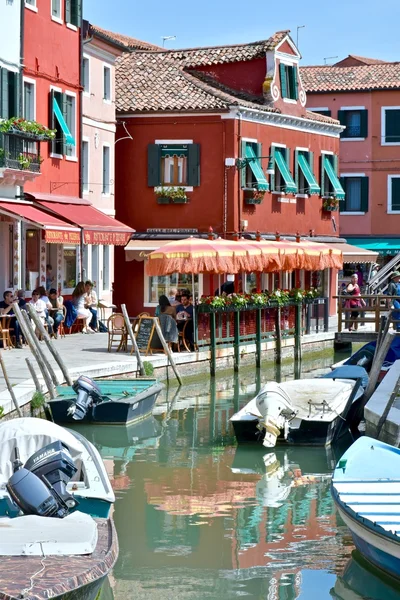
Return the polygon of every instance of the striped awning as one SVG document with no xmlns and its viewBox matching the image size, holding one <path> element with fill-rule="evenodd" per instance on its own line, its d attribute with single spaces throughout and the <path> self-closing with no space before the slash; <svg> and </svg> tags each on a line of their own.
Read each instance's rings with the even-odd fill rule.
<svg viewBox="0 0 400 600">
<path fill-rule="evenodd" d="M 295 183 L 289 170 L 289 167 L 283 155 L 280 151 L 276 151 L 275 148 L 274 156 L 276 164 L 277 165 L 282 177 L 285 182 L 284 191 L 287 193 L 297 193 L 297 187 Z"/>
<path fill-rule="evenodd" d="M 345 196 L 345 193 L 342 187 L 332 164 L 327 155 L 323 155 L 323 165 L 326 173 L 332 185 L 334 192 L 335 197 L 340 200 L 344 200 Z"/>
<path fill-rule="evenodd" d="M 313 173 L 310 165 L 305 155 L 300 153 L 299 152 L 298 159 L 298 164 L 308 184 L 309 190 L 309 194 L 312 195 L 314 194 L 319 195 L 320 191 L 320 187 L 317 182 Z"/>
<path fill-rule="evenodd" d="M 248 160 L 249 166 L 257 182 L 257 186 L 258 190 L 263 191 L 269 191 L 269 185 L 267 181 L 259 161 L 253 149 L 250 145 L 246 145 L 245 150 L 245 156 Z"/>
</svg>

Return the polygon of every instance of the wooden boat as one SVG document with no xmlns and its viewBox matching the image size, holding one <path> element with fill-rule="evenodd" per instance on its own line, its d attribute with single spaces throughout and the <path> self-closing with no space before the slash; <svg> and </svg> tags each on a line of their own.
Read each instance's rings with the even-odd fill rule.
<svg viewBox="0 0 400 600">
<path fill-rule="evenodd" d="M 362 367 L 341 367 L 319 378 L 295 380 L 281 383 L 272 382 L 265 385 L 254 399 L 230 418 L 238 442 L 262 442 L 265 447 L 274 447 L 277 441 L 292 444 L 319 445 L 328 445 L 337 440 L 348 431 L 351 418 L 356 412 L 357 405 L 362 399 L 369 378 Z"/>
<path fill-rule="evenodd" d="M 82 375 L 72 387 L 64 386 L 57 386 L 58 397 L 48 402 L 53 420 L 57 423 L 85 422 L 115 424 L 128 424 L 138 422 L 150 416 L 158 396 L 164 386 L 155 379 L 144 379 L 92 380 Z"/>
<path fill-rule="evenodd" d="M 96 448 L 78 433 L 66 430 L 42 419 L 22 418 L 3 422 L 0 427 L 0 554 L 2 567 L 0 573 L 0 600 L 46 600 L 50 598 L 60 600 L 95 600 L 105 578 L 117 559 L 118 542 L 110 511 L 115 498 L 103 463 Z"/>
<path fill-rule="evenodd" d="M 400 449 L 368 437 L 361 437 L 347 450 L 339 461 L 334 471 L 331 487 L 333 497 L 341 517 L 350 530 L 357 549 L 367 561 L 398 579 L 400 578 Z"/>
<path fill-rule="evenodd" d="M 371 564 L 365 561 L 358 551 L 354 551 L 351 558 L 347 564 L 342 575 L 338 575 L 334 586 L 330 591 L 331 597 L 337 600 L 399 600 L 399 582 L 376 569 Z"/>
</svg>

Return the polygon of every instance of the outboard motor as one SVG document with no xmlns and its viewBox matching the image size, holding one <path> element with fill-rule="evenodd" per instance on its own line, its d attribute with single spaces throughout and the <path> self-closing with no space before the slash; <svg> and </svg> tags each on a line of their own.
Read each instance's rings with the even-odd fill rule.
<svg viewBox="0 0 400 600">
<path fill-rule="evenodd" d="M 6 486 L 11 498 L 24 514 L 48 517 L 64 518 L 68 514 L 69 510 L 77 506 L 78 502 L 72 495 L 67 492 L 66 486 L 77 470 L 74 464 L 68 448 L 58 441 L 44 447 L 29 458 L 24 467 L 19 459 L 18 447 L 15 451 L 14 473 L 10 478 Z"/>
<path fill-rule="evenodd" d="M 91 379 L 85 376 L 80 376 L 72 386 L 77 395 L 77 398 L 73 404 L 69 407 L 68 412 L 74 420 L 82 420 L 86 415 L 88 411 L 92 406 L 101 402 L 103 398 L 99 386 Z"/>
</svg>

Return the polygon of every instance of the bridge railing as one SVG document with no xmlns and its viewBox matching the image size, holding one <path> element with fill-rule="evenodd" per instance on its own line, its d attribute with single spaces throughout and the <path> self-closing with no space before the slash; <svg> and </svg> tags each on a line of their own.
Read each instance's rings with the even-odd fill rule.
<svg viewBox="0 0 400 600">
<path fill-rule="evenodd" d="M 382 316 L 389 317 L 395 326 L 400 323 L 400 319 L 393 318 L 396 309 L 393 309 L 393 301 L 400 298 L 396 296 L 371 294 L 365 294 L 355 297 L 348 294 L 344 295 L 334 296 L 337 300 L 338 328 L 338 334 L 353 325 L 355 320 L 359 325 L 364 324 L 373 324 L 372 328 L 375 332 L 379 331 Z M 352 299 L 362 299 L 366 306 L 349 307 L 349 301 Z M 354 319 L 355 313 L 358 313 L 357 319 Z"/>
</svg>

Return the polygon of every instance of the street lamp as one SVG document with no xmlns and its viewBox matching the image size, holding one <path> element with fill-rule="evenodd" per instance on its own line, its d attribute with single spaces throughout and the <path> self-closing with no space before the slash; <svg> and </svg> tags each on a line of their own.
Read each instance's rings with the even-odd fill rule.
<svg viewBox="0 0 400 600">
<path fill-rule="evenodd" d="M 274 159 L 273 155 L 269 155 L 267 156 L 262 156 L 251 158 L 240 158 L 236 159 L 236 167 L 239 171 L 240 170 L 244 169 L 249 163 L 250 162 L 254 160 L 264 159 L 268 159 L 268 163 L 266 171 L 266 174 L 271 175 L 275 173 L 274 163 Z"/>
</svg>

